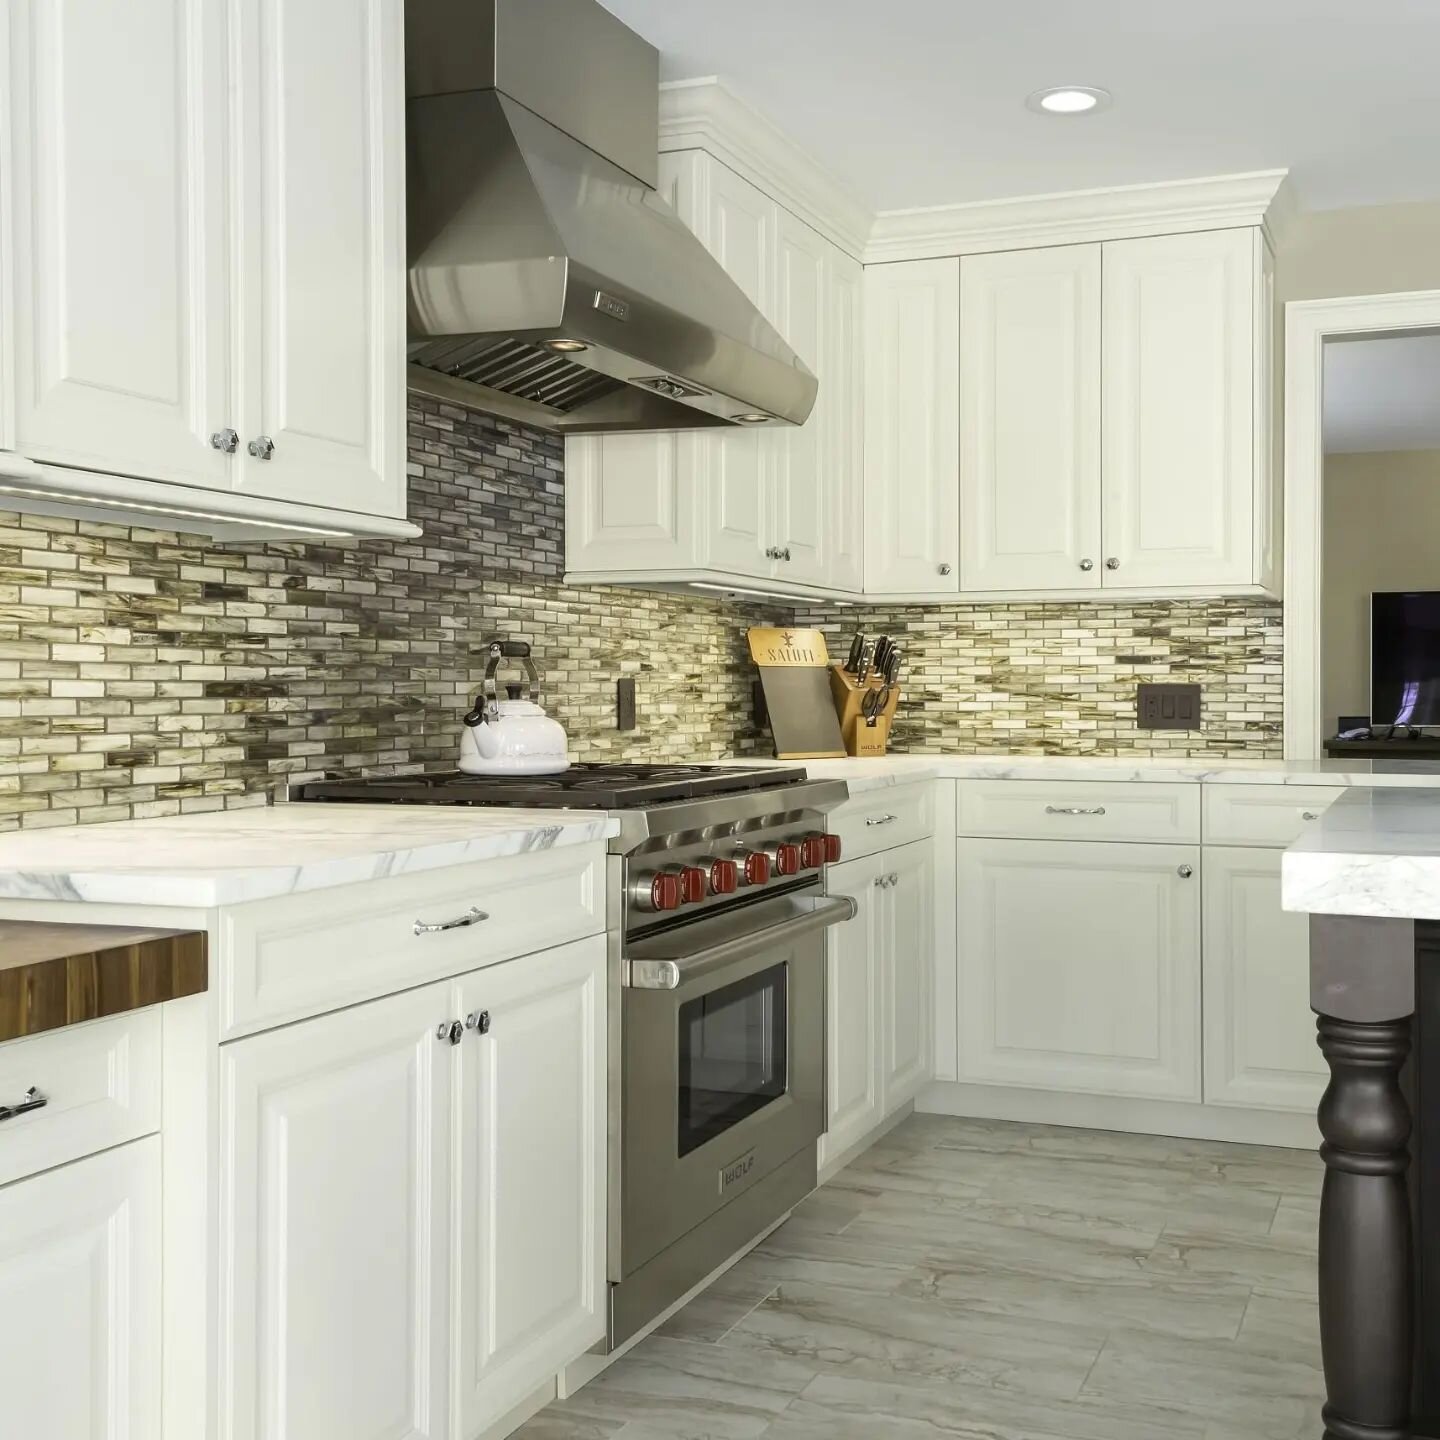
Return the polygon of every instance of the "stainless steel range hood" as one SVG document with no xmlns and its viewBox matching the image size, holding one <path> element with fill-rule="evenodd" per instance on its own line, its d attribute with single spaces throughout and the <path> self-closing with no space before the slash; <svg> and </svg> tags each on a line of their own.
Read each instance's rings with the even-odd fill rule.
<svg viewBox="0 0 1440 1440">
<path fill-rule="evenodd" d="M 406 0 L 409 247 L 409 386 L 561 432 L 574 434 L 804 423 L 814 402 L 817 380 L 657 193 L 658 53 L 593 0 Z"/>
</svg>

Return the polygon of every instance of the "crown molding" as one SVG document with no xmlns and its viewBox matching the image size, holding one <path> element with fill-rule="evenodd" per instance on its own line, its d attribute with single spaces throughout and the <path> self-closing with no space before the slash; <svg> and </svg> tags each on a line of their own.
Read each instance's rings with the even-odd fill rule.
<svg viewBox="0 0 1440 1440">
<path fill-rule="evenodd" d="M 874 216 L 870 209 L 766 118 L 739 99 L 715 77 L 662 83 L 659 100 L 659 148 L 661 153 L 700 149 L 718 158 L 857 260 L 865 255 Z"/>
<path fill-rule="evenodd" d="M 1286 191 L 1276 214 L 1293 214 L 1293 202 L 1283 169 L 1190 180 L 1080 191 L 994 201 L 882 212 L 877 216 L 863 258 L 867 264 L 1250 226 L 1269 228 L 1266 219 L 1283 187 Z"/>
</svg>

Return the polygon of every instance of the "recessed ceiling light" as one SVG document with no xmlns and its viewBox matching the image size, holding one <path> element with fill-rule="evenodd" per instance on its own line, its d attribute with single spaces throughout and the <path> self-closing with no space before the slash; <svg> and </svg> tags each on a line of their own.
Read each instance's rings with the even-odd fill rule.
<svg viewBox="0 0 1440 1440">
<path fill-rule="evenodd" d="M 544 342 L 545 347 L 556 352 L 567 353 L 582 352 L 589 348 L 586 343 L 571 339 L 552 339 Z"/>
<path fill-rule="evenodd" d="M 1058 86 L 1035 91 L 1025 99 L 1027 107 L 1039 113 L 1059 115 L 1072 115 L 1088 113 L 1107 108 L 1114 99 L 1108 91 L 1096 87 L 1082 86 Z"/>
<path fill-rule="evenodd" d="M 764 412 L 741 412 L 732 417 L 736 423 L 750 425 L 769 423 L 774 417 Z"/>
</svg>

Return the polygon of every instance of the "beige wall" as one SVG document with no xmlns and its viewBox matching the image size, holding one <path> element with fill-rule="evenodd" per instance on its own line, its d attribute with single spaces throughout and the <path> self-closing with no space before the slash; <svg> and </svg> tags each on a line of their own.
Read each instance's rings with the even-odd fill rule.
<svg viewBox="0 0 1440 1440">
<path fill-rule="evenodd" d="M 1368 714 L 1369 637 L 1368 596 L 1373 590 L 1440 589 L 1440 450 L 1331 455 L 1325 460 L 1322 638 L 1323 726 L 1331 734 L 1340 714 Z"/>
<path fill-rule="evenodd" d="M 1286 235 L 1277 260 L 1277 299 L 1287 301 L 1440 288 L 1440 202 L 1420 202 L 1307 213 L 1299 217 Z"/>
</svg>

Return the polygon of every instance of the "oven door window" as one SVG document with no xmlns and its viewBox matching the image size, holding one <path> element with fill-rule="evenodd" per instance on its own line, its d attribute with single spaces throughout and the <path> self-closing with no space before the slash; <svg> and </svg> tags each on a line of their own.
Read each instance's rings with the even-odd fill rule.
<svg viewBox="0 0 1440 1440">
<path fill-rule="evenodd" d="M 685 1156 L 787 1093 L 787 965 L 780 964 L 681 1004 L 679 1012 L 679 1091 L 678 1154 Z"/>
</svg>

